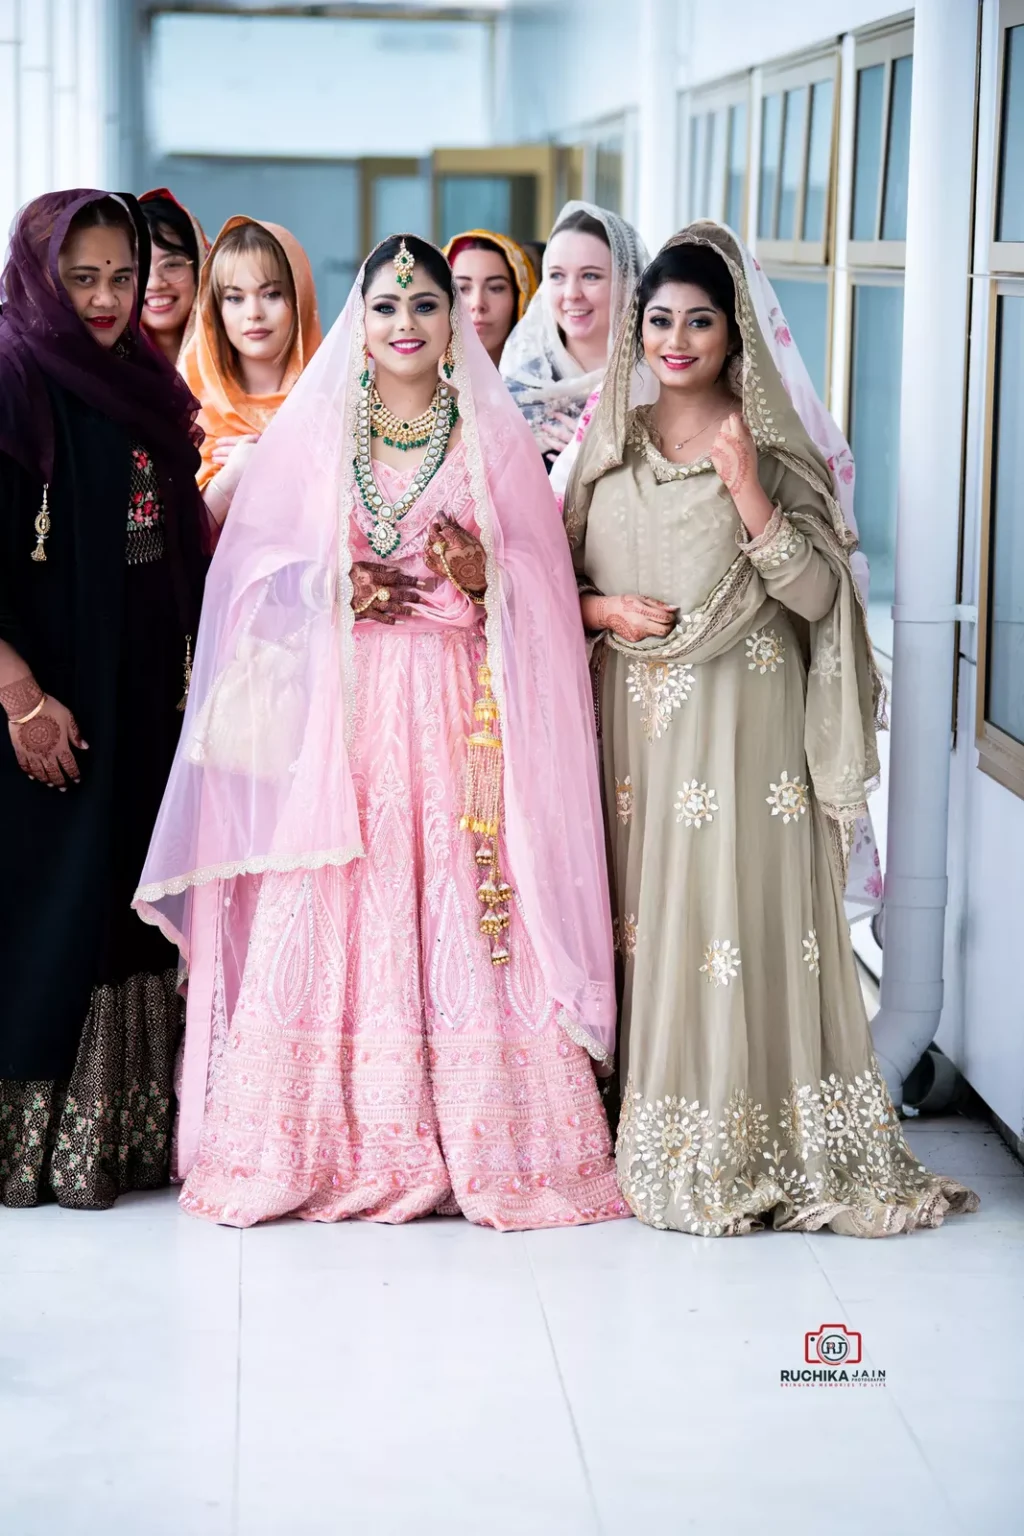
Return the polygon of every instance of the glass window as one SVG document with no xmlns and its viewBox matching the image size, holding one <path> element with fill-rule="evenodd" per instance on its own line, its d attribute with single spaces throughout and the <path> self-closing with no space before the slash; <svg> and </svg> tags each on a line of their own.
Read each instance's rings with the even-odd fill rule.
<svg viewBox="0 0 1024 1536">
<path fill-rule="evenodd" d="M 597 143 L 595 152 L 594 193 L 596 205 L 617 213 L 621 212 L 623 189 L 623 141 L 617 136 Z M 505 226 L 477 225 L 477 227 L 494 228 L 504 231 Z"/>
<path fill-rule="evenodd" d="M 809 150 L 802 236 L 805 241 L 821 241 L 825 239 L 827 202 L 832 156 L 832 133 L 834 86 L 832 79 L 814 83 L 812 90 Z"/>
<path fill-rule="evenodd" d="M 370 242 L 376 244 L 398 228 L 430 238 L 432 231 L 430 188 L 429 178 L 424 176 L 396 174 L 375 176 L 372 183 Z M 455 230 L 474 227 L 473 224 L 456 225 Z"/>
<path fill-rule="evenodd" d="M 1007 30 L 1005 40 L 1005 62 L 1001 154 L 998 200 L 997 241 L 1024 242 L 1024 24 Z"/>
<path fill-rule="evenodd" d="M 804 170 L 808 90 L 805 86 L 785 92 L 785 103 L 781 181 L 778 215 L 777 238 L 781 240 L 791 240 L 797 237 L 796 217 Z"/>
<path fill-rule="evenodd" d="M 853 343 L 850 412 L 850 440 L 856 463 L 855 508 L 861 547 L 871 566 L 871 595 L 869 623 L 873 641 L 880 651 L 891 656 L 893 628 L 890 611 L 894 596 L 895 554 L 903 312 L 902 287 L 856 284 L 853 296 Z"/>
<path fill-rule="evenodd" d="M 858 71 L 857 89 L 856 134 L 852 236 L 854 240 L 873 241 L 876 237 L 876 220 L 882 159 L 883 106 L 885 65 L 877 64 Z"/>
<path fill-rule="evenodd" d="M 827 396 L 826 369 L 827 365 L 829 304 L 829 290 L 826 282 L 792 278 L 778 278 L 773 277 L 771 281 L 785 316 L 787 324 L 801 355 L 819 397 L 824 400 Z"/>
<path fill-rule="evenodd" d="M 893 66 L 891 87 L 889 128 L 886 152 L 886 173 L 881 238 L 885 240 L 906 240 L 906 230 L 910 135 L 910 114 L 913 59 L 909 55 L 895 59 Z"/>
<path fill-rule="evenodd" d="M 708 127 L 708 116 L 704 113 L 691 118 L 690 167 L 692 205 L 690 212 L 692 218 L 697 219 L 703 216 L 707 194 L 707 157 L 705 151 L 705 146 Z"/>
<path fill-rule="evenodd" d="M 782 94 L 778 93 L 764 98 L 762 109 L 762 135 L 758 226 L 758 235 L 762 238 L 774 238 L 779 157 L 781 145 L 782 107 Z"/>
<path fill-rule="evenodd" d="M 744 219 L 745 183 L 747 159 L 747 108 L 745 102 L 729 108 L 729 136 L 728 175 L 726 195 L 725 222 L 737 232 L 742 232 Z"/>
<path fill-rule="evenodd" d="M 1019 429 L 1024 409 L 1024 297 L 1004 294 L 998 298 L 994 437 L 989 566 L 991 582 L 988 625 L 986 718 L 996 727 L 1024 745 L 1024 436 Z"/>
</svg>

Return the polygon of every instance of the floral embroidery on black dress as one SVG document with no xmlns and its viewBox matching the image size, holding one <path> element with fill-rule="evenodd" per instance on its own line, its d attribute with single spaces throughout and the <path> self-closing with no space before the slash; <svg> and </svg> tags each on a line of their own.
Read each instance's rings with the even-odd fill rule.
<svg viewBox="0 0 1024 1536">
<path fill-rule="evenodd" d="M 164 526 L 164 515 L 156 473 L 152 457 L 144 447 L 137 445 L 131 449 L 131 472 L 127 527 L 126 561 L 132 565 L 151 563 L 162 559 L 165 551 Z"/>
</svg>

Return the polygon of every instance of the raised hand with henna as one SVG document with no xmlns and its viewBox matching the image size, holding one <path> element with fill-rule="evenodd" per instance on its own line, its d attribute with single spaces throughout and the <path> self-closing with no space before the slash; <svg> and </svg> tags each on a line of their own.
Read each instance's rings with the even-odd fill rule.
<svg viewBox="0 0 1024 1536">
<path fill-rule="evenodd" d="M 57 700 L 44 694 L 30 673 L 0 688 L 0 704 L 7 715 L 9 733 L 19 766 L 30 779 L 64 791 L 68 784 L 80 782 L 80 770 L 72 749 L 88 750 L 74 719 L 66 707 Z M 32 718 L 21 724 L 15 723 L 31 713 Z"/>
<path fill-rule="evenodd" d="M 592 631 L 609 630 L 631 644 L 647 638 L 665 638 L 675 626 L 677 610 L 659 600 L 636 594 L 609 596 L 586 594 L 580 598 L 581 617 L 585 628 Z"/>
<path fill-rule="evenodd" d="M 434 522 L 430 529 L 424 558 L 428 568 L 443 579 L 450 579 L 459 589 L 475 598 L 482 598 L 487 590 L 486 553 L 479 540 L 456 522 L 444 517 Z"/>
<path fill-rule="evenodd" d="M 721 425 L 710 451 L 710 456 L 715 469 L 733 499 L 741 519 L 751 537 L 758 537 L 770 522 L 773 512 L 772 504 L 760 484 L 757 471 L 758 455 L 754 440 L 741 415 L 733 412 Z"/>
<path fill-rule="evenodd" d="M 352 607 L 358 619 L 371 619 L 381 623 L 392 625 L 400 618 L 411 614 L 413 605 L 421 601 L 419 591 L 425 589 L 427 584 L 394 567 L 375 562 L 357 562 L 352 565 L 350 573 L 353 588 Z"/>
</svg>

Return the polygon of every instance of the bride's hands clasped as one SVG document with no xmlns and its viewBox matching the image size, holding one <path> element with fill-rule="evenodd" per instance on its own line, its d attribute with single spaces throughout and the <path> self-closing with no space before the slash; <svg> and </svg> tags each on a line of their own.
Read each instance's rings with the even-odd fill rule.
<svg viewBox="0 0 1024 1536">
<path fill-rule="evenodd" d="M 632 644 L 648 638 L 666 638 L 675 625 L 677 610 L 658 600 L 638 594 L 607 596 L 588 594 L 580 599 L 581 615 L 585 629 L 593 631 L 609 630 Z"/>
<path fill-rule="evenodd" d="M 400 618 L 411 614 L 413 605 L 421 601 L 419 594 L 428 584 L 394 567 L 375 562 L 355 562 L 351 568 L 352 594 L 352 607 L 356 617 L 392 625 Z"/>
</svg>

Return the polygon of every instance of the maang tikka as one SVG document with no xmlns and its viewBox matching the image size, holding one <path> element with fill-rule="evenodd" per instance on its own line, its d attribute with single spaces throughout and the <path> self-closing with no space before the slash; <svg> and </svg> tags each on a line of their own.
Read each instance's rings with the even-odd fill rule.
<svg viewBox="0 0 1024 1536">
<path fill-rule="evenodd" d="M 397 283 L 403 290 L 408 288 L 412 283 L 415 264 L 415 259 L 413 255 L 408 249 L 403 236 L 398 251 L 393 260 Z"/>
</svg>

